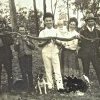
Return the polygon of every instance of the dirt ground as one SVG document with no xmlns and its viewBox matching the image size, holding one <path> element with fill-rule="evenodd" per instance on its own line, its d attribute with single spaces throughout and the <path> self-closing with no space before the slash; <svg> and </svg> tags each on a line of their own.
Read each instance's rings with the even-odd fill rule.
<svg viewBox="0 0 100 100">
<path fill-rule="evenodd" d="M 90 71 L 90 76 L 91 84 L 90 89 L 88 89 L 86 93 L 85 92 L 84 96 L 78 96 L 74 94 L 76 93 L 67 93 L 61 94 L 56 91 L 54 92 L 48 93 L 46 96 L 45 94 L 41 95 L 38 94 L 30 95 L 18 93 L 12 94 L 6 93 L 5 95 L 5 93 L 1 95 L 0 96 L 0 100 L 100 100 L 100 89 L 97 79 L 95 72 L 91 64 L 90 68 L 91 66 Z M 36 75 L 40 72 L 41 72 L 45 73 L 43 65 L 43 63 L 41 55 L 41 49 L 37 47 L 36 48 L 33 52 L 33 75 L 34 83 L 35 85 Z M 18 64 L 17 53 L 16 54 L 13 50 L 14 59 L 13 60 L 13 72 L 14 78 L 15 80 L 19 78 L 21 78 L 21 76 L 20 69 Z M 3 68 L 2 77 L 2 87 L 4 90 L 7 84 L 7 76 L 5 71 Z M 80 65 L 80 71 L 82 74 L 82 66 L 80 61 L 79 59 Z"/>
</svg>

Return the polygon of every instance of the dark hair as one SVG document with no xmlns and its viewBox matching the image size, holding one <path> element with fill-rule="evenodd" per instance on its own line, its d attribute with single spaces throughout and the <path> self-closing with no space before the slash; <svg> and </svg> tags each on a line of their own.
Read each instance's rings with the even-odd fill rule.
<svg viewBox="0 0 100 100">
<path fill-rule="evenodd" d="M 72 23 L 70 22 L 75 22 L 76 24 L 76 26 L 78 26 L 78 22 L 76 18 L 74 17 L 73 17 L 69 19 L 68 24 Z"/>
<path fill-rule="evenodd" d="M 75 22 L 76 24 L 76 26 L 78 26 L 78 22 L 76 18 L 74 17 L 73 17 L 69 19 L 68 23 L 68 27 L 67 27 L 69 31 L 69 25 L 71 22 Z"/>
<path fill-rule="evenodd" d="M 54 15 L 49 12 L 45 13 L 45 15 L 43 16 L 43 20 L 45 20 L 45 18 L 50 17 L 54 20 Z"/>
</svg>

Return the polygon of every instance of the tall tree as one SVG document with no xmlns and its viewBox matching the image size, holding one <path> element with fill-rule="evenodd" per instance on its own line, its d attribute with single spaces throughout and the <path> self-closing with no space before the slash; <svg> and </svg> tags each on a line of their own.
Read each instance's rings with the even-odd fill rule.
<svg viewBox="0 0 100 100">
<path fill-rule="evenodd" d="M 67 10 L 67 18 L 69 22 L 69 6 L 70 8 L 69 4 L 70 6 L 69 1 L 71 0 L 63 0 L 63 3 L 66 4 Z"/>
<path fill-rule="evenodd" d="M 43 0 L 43 6 L 44 16 L 46 12 L 46 0 Z"/>
<path fill-rule="evenodd" d="M 33 0 L 33 3 L 35 16 L 36 28 L 36 33 L 38 37 L 39 33 L 39 25 L 38 21 L 38 17 L 37 13 L 38 15 L 36 5 L 36 0 Z"/>
<path fill-rule="evenodd" d="M 59 0 L 56 0 L 53 8 L 53 1 L 51 0 L 51 11 L 54 16 L 55 16 L 57 6 L 57 4 Z M 55 17 L 54 18 L 54 25 L 55 23 Z"/>
<path fill-rule="evenodd" d="M 92 11 L 94 14 L 95 16 L 97 12 L 100 8 L 99 5 L 100 4 L 100 0 L 93 0 L 93 1 L 90 6 L 91 13 Z"/>
<path fill-rule="evenodd" d="M 90 4 L 91 0 L 74 0 L 76 1 L 72 4 L 74 4 L 76 8 L 75 7 L 76 11 L 80 10 L 83 14 L 83 17 L 84 15 L 85 17 L 84 12 L 90 9 Z"/>
<path fill-rule="evenodd" d="M 99 4 L 100 6 L 100 0 L 74 0 L 76 1 L 72 4 L 74 4 L 76 8 L 74 9 L 79 10 L 83 13 L 83 14 L 84 17 L 85 15 L 84 14 L 86 14 L 86 13 L 91 12 L 95 15 L 96 15 L 98 10 L 100 9 Z M 85 13 L 83 12 L 87 12 Z"/>
<path fill-rule="evenodd" d="M 67 8 L 68 20 L 69 22 L 69 0 L 67 0 Z"/>
<path fill-rule="evenodd" d="M 17 22 L 16 13 L 16 9 L 14 0 L 9 0 L 10 13 L 11 19 L 12 29 L 13 31 L 17 31 Z"/>
<path fill-rule="evenodd" d="M 57 5 L 57 4 L 59 0 L 56 0 L 55 4 L 53 5 L 55 6 L 54 11 L 54 16 L 56 11 Z"/>
</svg>

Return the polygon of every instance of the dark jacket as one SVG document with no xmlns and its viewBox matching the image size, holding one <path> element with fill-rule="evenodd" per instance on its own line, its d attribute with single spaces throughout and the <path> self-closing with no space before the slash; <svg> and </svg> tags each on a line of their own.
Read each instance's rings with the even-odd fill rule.
<svg viewBox="0 0 100 100">
<path fill-rule="evenodd" d="M 2 46 L 0 46 L 0 60 L 4 58 L 12 59 L 12 51 L 10 46 L 13 44 L 13 40 L 10 34 L 2 33 L 4 34 L 0 35 L 0 38 L 2 42 Z"/>
<path fill-rule="evenodd" d="M 25 40 L 22 39 L 22 38 L 18 38 L 20 39 L 17 39 L 17 43 L 16 45 L 16 41 L 14 47 L 15 51 L 19 52 L 18 53 L 18 57 L 21 57 L 25 55 L 32 55 L 32 50 L 34 50 L 35 46 L 32 42 L 33 41 L 28 40 L 29 42 L 29 43 Z"/>
<path fill-rule="evenodd" d="M 79 43 L 80 48 L 78 54 L 79 54 L 79 58 L 80 57 L 93 56 L 98 55 L 99 51 L 100 43 L 100 39 L 94 39 L 96 38 L 100 38 L 100 31 L 98 29 L 94 28 L 94 29 L 91 33 L 88 29 L 88 28 L 83 29 L 85 30 L 80 31 L 80 34 L 87 38 L 92 39 L 94 40 L 89 40 L 82 38 L 80 40 L 80 45 Z"/>
</svg>

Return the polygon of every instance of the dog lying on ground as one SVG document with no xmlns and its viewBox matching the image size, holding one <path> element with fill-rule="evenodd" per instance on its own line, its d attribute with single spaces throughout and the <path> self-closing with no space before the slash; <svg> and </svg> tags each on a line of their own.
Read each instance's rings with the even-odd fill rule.
<svg viewBox="0 0 100 100">
<path fill-rule="evenodd" d="M 79 91 L 84 93 L 85 92 L 86 92 L 89 86 L 90 82 L 87 76 L 84 75 L 80 78 L 79 78 L 72 76 L 66 76 L 63 78 L 64 90 L 60 90 L 59 92 L 67 92 L 67 93 Z"/>
<path fill-rule="evenodd" d="M 39 93 L 42 94 L 43 94 L 42 88 L 43 89 L 45 94 L 47 94 L 47 84 L 44 78 L 44 75 L 42 74 L 38 74 L 37 83 L 36 88 L 35 86 L 36 91 L 39 90 Z"/>
</svg>

